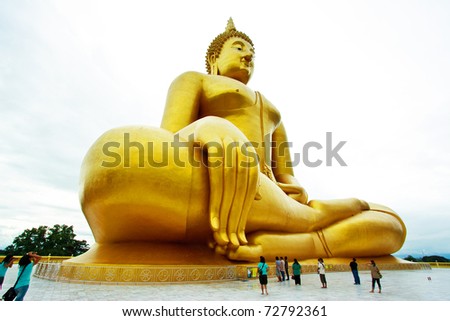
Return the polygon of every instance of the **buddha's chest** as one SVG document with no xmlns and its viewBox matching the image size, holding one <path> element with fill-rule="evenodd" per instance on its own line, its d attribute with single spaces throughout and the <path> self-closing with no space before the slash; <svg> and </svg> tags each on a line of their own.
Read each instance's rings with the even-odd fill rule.
<svg viewBox="0 0 450 321">
<path fill-rule="evenodd" d="M 232 122 L 243 131 L 247 131 L 246 128 L 256 126 L 261 127 L 261 120 L 266 129 L 265 132 L 272 132 L 278 125 L 281 119 L 279 111 L 267 100 L 261 95 L 256 93 L 244 84 L 238 81 L 224 77 L 216 77 L 211 81 L 207 82 L 204 86 L 203 95 L 201 99 L 199 114 L 200 117 L 211 116 L 215 116 L 227 119 Z"/>
</svg>

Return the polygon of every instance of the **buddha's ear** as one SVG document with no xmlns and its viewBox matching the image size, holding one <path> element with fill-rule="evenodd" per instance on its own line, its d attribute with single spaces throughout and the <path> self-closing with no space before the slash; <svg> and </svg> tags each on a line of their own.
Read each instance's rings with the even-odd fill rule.
<svg viewBox="0 0 450 321">
<path fill-rule="evenodd" d="M 214 52 L 210 57 L 209 55 L 208 61 L 210 68 L 210 74 L 213 75 L 218 75 L 218 69 L 216 61 L 216 56 Z"/>
</svg>

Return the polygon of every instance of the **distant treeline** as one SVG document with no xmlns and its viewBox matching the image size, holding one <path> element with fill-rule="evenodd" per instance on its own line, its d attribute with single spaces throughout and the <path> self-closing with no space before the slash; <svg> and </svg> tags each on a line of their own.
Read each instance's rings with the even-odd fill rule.
<svg viewBox="0 0 450 321">
<path fill-rule="evenodd" d="M 407 260 L 413 262 L 450 262 L 450 260 L 444 257 L 435 255 L 429 256 L 424 256 L 421 258 L 416 258 L 410 255 L 404 258 L 404 260 Z"/>
</svg>

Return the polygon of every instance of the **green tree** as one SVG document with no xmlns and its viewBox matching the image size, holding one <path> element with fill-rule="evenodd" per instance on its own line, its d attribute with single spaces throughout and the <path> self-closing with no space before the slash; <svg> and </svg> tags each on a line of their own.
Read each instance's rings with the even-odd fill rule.
<svg viewBox="0 0 450 321">
<path fill-rule="evenodd" d="M 75 239 L 76 235 L 73 230 L 73 226 L 55 224 L 51 229 L 46 226 L 41 226 L 37 228 L 28 229 L 14 239 L 13 244 L 12 244 L 5 248 L 5 252 L 12 253 L 15 255 L 22 255 L 29 251 L 33 251 L 43 255 L 66 256 L 72 255 L 76 256 L 81 254 L 88 250 L 89 246 L 85 240 L 80 241 Z"/>
<path fill-rule="evenodd" d="M 409 255 L 403 259 L 409 261 L 414 262 L 418 262 L 421 260 L 419 259 L 418 259 L 410 255 Z"/>
<path fill-rule="evenodd" d="M 446 258 L 441 256 L 433 255 L 431 256 L 424 256 L 422 259 L 423 262 L 448 262 L 450 261 Z"/>
<path fill-rule="evenodd" d="M 63 255 L 78 255 L 88 250 L 88 246 L 86 241 L 75 240 L 76 235 L 73 231 L 73 226 L 61 225 L 56 225 L 49 229 L 47 234 L 46 245 L 47 248 L 52 255 L 62 256 Z"/>
</svg>

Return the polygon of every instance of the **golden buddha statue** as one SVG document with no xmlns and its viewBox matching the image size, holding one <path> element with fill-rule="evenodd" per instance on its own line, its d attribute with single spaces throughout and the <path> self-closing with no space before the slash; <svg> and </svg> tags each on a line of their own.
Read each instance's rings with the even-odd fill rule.
<svg viewBox="0 0 450 321">
<path fill-rule="evenodd" d="M 279 111 L 266 97 L 247 86 L 254 70 L 254 46 L 247 34 L 237 31 L 231 18 L 225 31 L 214 39 L 208 49 L 206 59 L 207 74 L 196 72 L 186 72 L 177 77 L 170 86 L 161 127 L 129 126 L 110 130 L 100 137 L 89 150 L 82 165 L 80 197 L 83 211 L 94 234 L 96 245 L 79 260 L 101 263 L 199 263 L 203 259 L 197 255 L 212 257 L 214 262 L 246 261 L 257 262 L 260 256 L 273 257 L 281 254 L 304 259 L 322 257 L 361 257 L 390 255 L 400 249 L 406 237 L 405 225 L 396 213 L 387 207 L 355 199 L 327 200 L 309 200 L 305 190 L 294 177 L 286 133 Z M 178 261 L 173 258 L 181 256 L 185 259 Z"/>
</svg>

